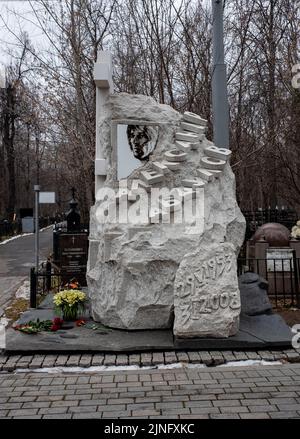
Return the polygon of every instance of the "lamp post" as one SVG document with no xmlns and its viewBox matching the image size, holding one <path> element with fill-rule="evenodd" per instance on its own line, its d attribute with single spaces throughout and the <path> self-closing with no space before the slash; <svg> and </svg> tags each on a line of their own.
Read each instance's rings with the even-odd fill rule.
<svg viewBox="0 0 300 439">
<path fill-rule="evenodd" d="M 39 200 L 40 186 L 38 185 L 34 185 L 35 199 L 35 266 L 36 274 L 38 273 L 39 269 Z"/>
<path fill-rule="evenodd" d="M 212 98 L 213 120 L 214 142 L 219 148 L 229 148 L 229 112 L 227 86 L 227 74 L 226 65 L 224 59 L 224 41 L 223 18 L 223 0 L 212 0 L 213 26 L 213 61 L 212 84 Z"/>
</svg>

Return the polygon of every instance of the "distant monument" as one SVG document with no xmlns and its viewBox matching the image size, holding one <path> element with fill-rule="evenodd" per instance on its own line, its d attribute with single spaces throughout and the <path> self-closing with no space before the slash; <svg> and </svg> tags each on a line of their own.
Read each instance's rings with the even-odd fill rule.
<svg viewBox="0 0 300 439">
<path fill-rule="evenodd" d="M 78 203 L 75 199 L 75 188 L 72 188 L 72 198 L 70 202 L 69 201 L 70 209 L 66 215 L 67 226 L 67 230 L 68 232 L 75 231 L 80 231 L 81 227 L 81 219 L 80 214 L 77 209 Z"/>
<path fill-rule="evenodd" d="M 236 202 L 235 179 L 229 163 L 231 152 L 226 149 L 218 148 L 205 137 L 207 122 L 198 115 L 188 112 L 182 115 L 167 105 L 158 104 L 151 97 L 124 93 L 113 94 L 111 58 L 107 52 L 100 52 L 95 67 L 95 80 L 97 87 L 97 129 L 95 169 L 96 177 L 96 201 L 91 210 L 87 279 L 93 319 L 111 327 L 129 330 L 173 328 L 173 332 L 178 338 L 227 337 L 238 333 L 241 305 L 237 274 L 236 259 L 244 238 L 245 221 Z"/>
<path fill-rule="evenodd" d="M 66 220 L 67 228 L 59 228 L 54 230 L 53 235 L 54 259 L 55 264 L 61 269 L 61 279 L 63 283 L 68 283 L 71 279 L 76 278 L 82 287 L 86 285 L 86 275 L 88 251 L 88 232 L 82 228 L 80 213 L 77 208 L 78 204 L 75 198 L 75 188 L 72 188 L 72 198 L 69 203 L 70 208 L 66 215 Z"/>
</svg>

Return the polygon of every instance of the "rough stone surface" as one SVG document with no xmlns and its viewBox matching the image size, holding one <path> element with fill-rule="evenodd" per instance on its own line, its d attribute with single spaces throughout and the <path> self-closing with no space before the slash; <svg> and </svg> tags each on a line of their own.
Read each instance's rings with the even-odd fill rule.
<svg viewBox="0 0 300 439">
<path fill-rule="evenodd" d="M 234 175 L 228 162 L 221 175 L 205 185 L 204 192 L 204 200 L 205 218 L 203 227 L 193 234 L 187 224 L 150 224 L 146 221 L 138 226 L 122 222 L 101 224 L 99 218 L 100 201 L 98 200 L 91 210 L 90 242 L 99 242 L 98 251 L 90 254 L 87 275 L 92 316 L 97 321 L 111 327 L 123 329 L 160 329 L 172 327 L 175 313 L 175 331 L 182 336 L 198 336 L 225 337 L 237 333 L 239 310 L 230 308 L 222 312 L 213 313 L 221 318 L 224 313 L 224 322 L 216 325 L 213 318 L 200 319 L 190 324 L 186 331 L 180 328 L 181 321 L 180 300 L 176 301 L 174 311 L 175 279 L 178 285 L 180 276 L 185 276 L 190 260 L 195 268 L 202 260 L 203 251 L 210 258 L 216 258 L 216 252 L 223 244 L 232 256 L 237 254 L 244 237 L 245 221 L 236 203 Z M 168 106 L 159 104 L 149 97 L 122 93 L 110 96 L 105 105 L 104 111 L 98 123 L 99 136 L 107 163 L 107 173 L 105 187 L 118 188 L 116 152 L 112 147 L 111 123 L 117 120 L 147 121 L 160 124 L 158 143 L 149 161 L 144 163 L 128 177 L 128 183 L 141 178 L 140 170 L 154 172 L 152 163 L 165 161 L 165 152 L 176 149 L 175 140 L 175 133 L 179 131 L 182 115 Z M 184 179 L 198 178 L 197 169 L 201 167 L 200 162 L 205 155 L 204 149 L 213 144 L 205 138 L 197 149 L 189 151 L 185 161 L 180 162 L 179 170 L 174 171 L 168 168 L 164 170 L 163 181 L 152 185 L 152 187 L 180 188 Z M 232 292 L 236 292 L 239 300 L 238 285 L 236 275 L 232 269 L 226 281 Z M 213 282 L 208 282 L 212 289 L 207 291 L 207 295 L 220 294 Z M 221 280 L 215 284 L 221 285 Z"/>
<path fill-rule="evenodd" d="M 255 273 L 248 272 L 244 274 L 239 277 L 239 286 L 241 297 L 241 312 L 247 315 L 257 315 L 270 312 L 272 311 L 272 306 L 270 302 L 267 294 L 268 282 L 264 279 Z"/>
<path fill-rule="evenodd" d="M 175 311 L 174 334 L 178 337 L 228 337 L 237 333 L 239 327 L 240 299 L 237 281 L 237 273 L 235 249 L 233 245 L 228 243 L 208 245 L 185 256 L 176 274 L 175 287 Z"/>
</svg>

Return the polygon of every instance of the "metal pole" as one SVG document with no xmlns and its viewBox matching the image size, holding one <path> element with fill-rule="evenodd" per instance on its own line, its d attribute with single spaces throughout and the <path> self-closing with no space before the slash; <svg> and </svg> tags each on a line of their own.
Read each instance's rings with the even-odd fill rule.
<svg viewBox="0 0 300 439">
<path fill-rule="evenodd" d="M 37 284 L 37 275 L 35 271 L 35 268 L 31 268 L 30 273 L 30 307 L 32 308 L 36 308 L 36 300 L 37 290 L 36 292 Z"/>
<path fill-rule="evenodd" d="M 35 267 L 36 275 L 38 274 L 39 268 L 39 198 L 40 186 L 38 185 L 34 185 L 35 197 Z"/>
<path fill-rule="evenodd" d="M 212 103 L 213 117 L 214 139 L 214 143 L 221 148 L 229 148 L 229 112 L 227 86 L 227 74 L 226 65 L 224 59 L 224 46 L 223 13 L 223 0 L 212 0 L 213 24 L 213 61 L 212 84 Z"/>
</svg>

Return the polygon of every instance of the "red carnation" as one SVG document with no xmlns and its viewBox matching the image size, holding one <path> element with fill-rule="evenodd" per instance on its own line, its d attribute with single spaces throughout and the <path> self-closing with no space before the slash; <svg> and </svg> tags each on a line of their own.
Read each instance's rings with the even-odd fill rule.
<svg viewBox="0 0 300 439">
<path fill-rule="evenodd" d="M 60 329 L 60 326 L 58 325 L 53 324 L 50 329 L 50 330 L 54 332 Z"/>
<path fill-rule="evenodd" d="M 61 326 L 63 322 L 64 321 L 60 318 L 54 318 L 53 321 L 53 325 L 56 326 Z"/>
</svg>

